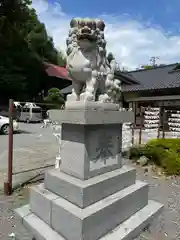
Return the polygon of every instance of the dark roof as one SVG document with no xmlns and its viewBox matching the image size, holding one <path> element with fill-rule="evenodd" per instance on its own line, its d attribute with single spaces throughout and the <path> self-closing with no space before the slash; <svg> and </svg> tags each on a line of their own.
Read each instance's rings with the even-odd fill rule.
<svg viewBox="0 0 180 240">
<path fill-rule="evenodd" d="M 121 80 L 124 84 L 131 86 L 132 84 L 134 85 L 138 85 L 139 83 L 139 81 L 138 80 L 134 78 L 132 74 L 128 72 L 123 72 L 120 71 L 116 72 L 116 78 Z M 72 85 L 69 86 L 61 90 L 62 95 L 63 94 L 66 94 L 72 92 Z"/>
<path fill-rule="evenodd" d="M 160 66 L 155 68 L 138 70 L 129 72 L 134 78 L 138 80 L 140 84 L 126 85 L 122 88 L 124 92 L 131 91 L 151 90 L 157 89 L 172 88 L 180 87 L 180 71 L 173 71 L 173 69 L 177 66 L 177 62 L 176 64 L 172 64 L 164 66 Z"/>
<path fill-rule="evenodd" d="M 153 90 L 158 89 L 158 90 L 166 88 L 173 88 L 180 87 L 180 70 L 175 70 L 174 72 L 175 67 L 179 64 L 177 64 L 177 63 L 158 67 L 150 69 L 142 69 L 134 71 L 126 72 L 121 72 L 117 75 L 119 75 L 121 80 L 124 81 L 125 84 L 122 85 L 122 91 L 125 92 L 141 91 L 146 90 Z M 72 90 L 72 86 L 69 86 L 65 88 L 60 91 L 65 94 L 70 93 Z"/>
<path fill-rule="evenodd" d="M 133 84 L 139 84 L 139 83 L 138 79 L 135 79 L 133 75 L 131 73 L 122 71 L 116 71 L 115 74 L 115 78 L 117 78 L 123 81 L 124 83 L 132 85 Z"/>
<path fill-rule="evenodd" d="M 62 95 L 63 94 L 67 94 L 72 92 L 72 85 L 69 86 L 61 90 Z"/>
<path fill-rule="evenodd" d="M 67 71 L 66 66 L 59 66 L 52 64 L 48 63 L 44 63 L 45 69 L 45 70 L 49 76 L 51 76 L 68 80 L 72 81 L 72 79 L 68 76 L 68 72 Z M 137 84 L 139 83 L 132 75 L 127 72 L 125 72 L 117 71 L 115 74 L 117 78 L 121 80 L 127 84 Z"/>
<path fill-rule="evenodd" d="M 125 72 L 124 74 L 120 76 L 119 74 L 118 79 L 119 79 L 127 85 L 124 86 L 128 85 L 126 86 L 131 86 L 132 84 L 133 83 L 137 83 L 132 85 L 136 85 L 135 86 L 140 84 L 135 80 L 134 79 L 134 78 L 129 75 L 127 76 Z M 72 85 L 69 86 L 61 90 L 61 93 L 64 94 L 71 93 L 72 91 Z M 131 80 L 132 77 L 132 82 Z"/>
</svg>

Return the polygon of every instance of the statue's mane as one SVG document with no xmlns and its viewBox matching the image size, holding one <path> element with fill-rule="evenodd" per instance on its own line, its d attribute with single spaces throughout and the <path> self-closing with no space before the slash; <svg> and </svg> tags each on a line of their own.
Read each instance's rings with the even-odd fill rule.
<svg viewBox="0 0 180 240">
<path fill-rule="evenodd" d="M 68 34 L 68 38 L 66 39 L 67 49 L 67 55 L 70 55 L 74 49 L 78 48 L 79 42 L 82 39 L 87 39 L 90 41 L 92 41 L 92 44 L 99 48 L 100 51 L 106 53 L 106 42 L 104 36 L 105 23 L 101 20 L 87 19 L 81 19 L 75 18 L 71 20 L 70 25 L 70 29 Z"/>
</svg>

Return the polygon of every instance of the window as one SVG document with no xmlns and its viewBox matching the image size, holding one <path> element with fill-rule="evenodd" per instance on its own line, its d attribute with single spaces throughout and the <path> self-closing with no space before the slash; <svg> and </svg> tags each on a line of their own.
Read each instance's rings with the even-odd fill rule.
<svg viewBox="0 0 180 240">
<path fill-rule="evenodd" d="M 42 112 L 41 108 L 32 108 L 32 113 L 41 113 Z"/>
<path fill-rule="evenodd" d="M 31 110 L 28 108 L 22 108 L 22 112 L 29 112 Z"/>
</svg>

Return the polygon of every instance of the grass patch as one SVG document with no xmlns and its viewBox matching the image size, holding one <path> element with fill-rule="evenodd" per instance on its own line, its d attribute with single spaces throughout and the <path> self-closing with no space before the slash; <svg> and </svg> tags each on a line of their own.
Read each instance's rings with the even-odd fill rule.
<svg viewBox="0 0 180 240">
<path fill-rule="evenodd" d="M 135 146 L 130 149 L 130 151 L 129 155 L 131 160 L 135 161 L 141 157 L 141 156 L 145 156 L 149 159 L 149 163 L 153 163 L 158 166 L 162 167 L 164 171 L 167 175 L 180 175 L 180 139 L 153 139 L 155 140 L 150 140 L 147 144 L 138 146 Z"/>
</svg>

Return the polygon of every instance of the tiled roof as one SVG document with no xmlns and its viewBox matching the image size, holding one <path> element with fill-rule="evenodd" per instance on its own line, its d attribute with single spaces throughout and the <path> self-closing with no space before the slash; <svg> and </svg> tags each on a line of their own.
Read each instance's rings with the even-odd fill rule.
<svg viewBox="0 0 180 240">
<path fill-rule="evenodd" d="M 138 79 L 135 79 L 133 75 L 129 72 L 118 71 L 115 73 L 115 77 L 123 81 L 124 83 L 129 84 L 139 84 L 139 83 Z"/>
<path fill-rule="evenodd" d="M 146 69 L 134 71 L 129 72 L 134 78 L 138 80 L 140 84 L 127 85 L 123 86 L 123 90 L 124 92 L 131 91 L 150 90 L 159 89 L 180 87 L 180 71 L 173 71 L 173 69 L 178 65 L 176 64 L 170 64 L 172 65 L 168 65 L 155 68 L 151 69 Z"/>
<path fill-rule="evenodd" d="M 64 67 L 55 65 L 53 64 L 48 63 L 44 63 L 45 68 L 46 68 L 45 70 L 49 76 L 54 76 L 54 77 L 66 79 L 72 81 L 72 80 L 68 75 L 68 74 L 67 70 L 65 66 Z M 137 84 L 138 82 L 131 74 L 127 72 L 122 72 L 118 71 L 116 72 L 116 76 L 119 80 L 120 79 L 124 82 L 128 84 Z"/>
<path fill-rule="evenodd" d="M 61 90 L 61 93 L 64 94 L 71 93 L 72 91 L 72 85 L 69 86 Z"/>
<path fill-rule="evenodd" d="M 123 84 L 122 87 L 122 91 L 125 92 L 137 91 L 150 90 L 160 89 L 169 88 L 173 88 L 180 87 L 180 70 L 173 71 L 177 64 L 169 64 L 171 65 L 162 66 L 155 68 L 149 69 L 145 69 L 128 72 L 123 72 L 121 75 L 122 79 L 130 79 L 135 81 L 133 82 L 137 82 L 137 84 Z M 68 86 L 68 87 L 61 90 L 62 93 L 70 93 L 72 90 L 72 86 Z"/>
<path fill-rule="evenodd" d="M 44 63 L 46 73 L 50 76 L 56 77 L 64 79 L 71 81 L 71 80 L 68 75 L 67 73 L 67 69 L 65 67 L 61 67 L 53 64 L 48 63 Z"/>
</svg>

